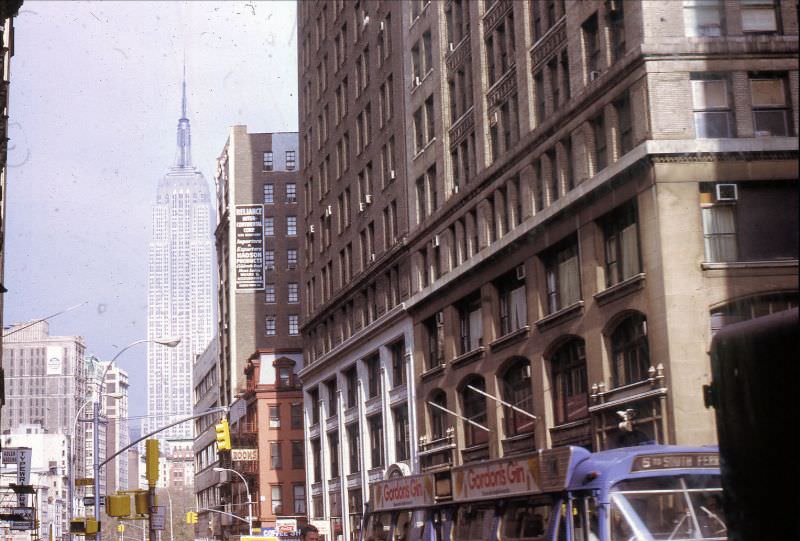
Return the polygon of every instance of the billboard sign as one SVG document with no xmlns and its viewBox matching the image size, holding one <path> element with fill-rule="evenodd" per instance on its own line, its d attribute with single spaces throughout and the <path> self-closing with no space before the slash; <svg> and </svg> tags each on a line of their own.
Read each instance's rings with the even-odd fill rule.
<svg viewBox="0 0 800 541">
<path fill-rule="evenodd" d="M 377 482 L 372 485 L 372 499 L 375 511 L 424 507 L 434 505 L 433 475 L 429 474 L 403 477 Z"/>
<path fill-rule="evenodd" d="M 64 362 L 63 355 L 64 351 L 62 347 L 46 346 L 46 356 L 47 362 L 46 373 L 48 376 L 55 375 L 63 375 L 63 366 Z"/>
<path fill-rule="evenodd" d="M 264 271 L 264 241 L 263 218 L 264 210 L 263 205 L 236 205 L 235 210 L 234 224 L 235 228 L 235 277 L 237 290 L 250 291 L 263 290 L 265 286 Z"/>
</svg>

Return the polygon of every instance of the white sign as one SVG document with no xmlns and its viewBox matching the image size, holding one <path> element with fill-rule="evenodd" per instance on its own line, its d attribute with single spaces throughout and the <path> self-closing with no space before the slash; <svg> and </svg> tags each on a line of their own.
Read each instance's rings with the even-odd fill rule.
<svg viewBox="0 0 800 541">
<path fill-rule="evenodd" d="M 152 529 L 159 530 L 163 530 L 165 523 L 165 506 L 150 506 L 150 521 Z"/>
<path fill-rule="evenodd" d="M 234 224 L 235 228 L 235 259 L 236 263 L 235 276 L 237 290 L 263 290 L 265 281 L 264 272 L 264 248 L 263 205 L 236 205 L 235 210 Z"/>
<path fill-rule="evenodd" d="M 275 527 L 275 531 L 279 534 L 291 534 L 297 531 L 297 519 L 276 519 Z"/>
<path fill-rule="evenodd" d="M 251 449 L 247 448 L 241 448 L 237 449 L 231 449 L 231 460 L 236 461 L 258 461 L 258 449 L 254 448 Z"/>
<path fill-rule="evenodd" d="M 317 528 L 320 535 L 325 535 L 328 539 L 330 536 L 330 523 L 326 520 L 310 520 L 310 524 Z"/>
<path fill-rule="evenodd" d="M 10 530 L 34 530 L 34 509 L 31 507 L 15 507 L 11 509 L 15 519 L 10 522 Z"/>
<path fill-rule="evenodd" d="M 63 375 L 63 348 L 59 347 L 48 346 L 46 349 L 47 369 L 46 375 Z"/>
</svg>

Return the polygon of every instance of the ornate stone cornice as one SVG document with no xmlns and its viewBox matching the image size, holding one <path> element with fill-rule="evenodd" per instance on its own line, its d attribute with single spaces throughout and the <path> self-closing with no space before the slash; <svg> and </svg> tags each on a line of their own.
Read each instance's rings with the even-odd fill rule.
<svg viewBox="0 0 800 541">
<path fill-rule="evenodd" d="M 486 12 L 483 19 L 484 31 L 485 35 L 489 33 L 495 28 L 508 12 L 512 9 L 513 5 L 511 0 L 499 0 Z"/>
<path fill-rule="evenodd" d="M 505 99 L 516 91 L 516 67 L 512 66 L 489 90 L 487 93 L 487 104 L 489 111 L 495 108 L 505 101 Z"/>
<path fill-rule="evenodd" d="M 547 34 L 535 44 L 530 53 L 531 57 L 531 62 L 533 71 L 537 70 L 539 66 L 545 62 L 565 46 L 567 41 L 566 24 L 566 19 L 562 18 L 556 25 L 547 32 Z"/>
</svg>

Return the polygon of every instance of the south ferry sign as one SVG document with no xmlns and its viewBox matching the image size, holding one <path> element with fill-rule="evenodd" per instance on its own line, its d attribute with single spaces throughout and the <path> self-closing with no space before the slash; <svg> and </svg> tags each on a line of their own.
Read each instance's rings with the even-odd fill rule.
<svg viewBox="0 0 800 541">
<path fill-rule="evenodd" d="M 423 474 L 398 478 L 377 482 L 372 485 L 372 500 L 376 511 L 417 508 L 433 505 L 434 501 L 433 492 L 433 474 Z"/>
</svg>

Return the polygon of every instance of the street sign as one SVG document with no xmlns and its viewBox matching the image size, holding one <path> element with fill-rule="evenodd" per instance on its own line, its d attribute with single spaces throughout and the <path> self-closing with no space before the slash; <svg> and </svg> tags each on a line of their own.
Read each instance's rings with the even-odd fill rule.
<svg viewBox="0 0 800 541">
<path fill-rule="evenodd" d="M 94 505 L 95 500 L 94 496 L 85 496 L 83 499 L 83 503 L 84 507 L 93 507 Z M 100 501 L 100 506 L 103 507 L 105 506 L 105 502 L 103 498 L 101 498 Z"/>
<path fill-rule="evenodd" d="M 150 506 L 150 522 L 152 529 L 159 530 L 163 530 L 165 526 L 165 506 Z"/>
<path fill-rule="evenodd" d="M 94 482 L 94 478 L 79 478 L 75 480 L 75 486 L 93 486 Z"/>
</svg>

